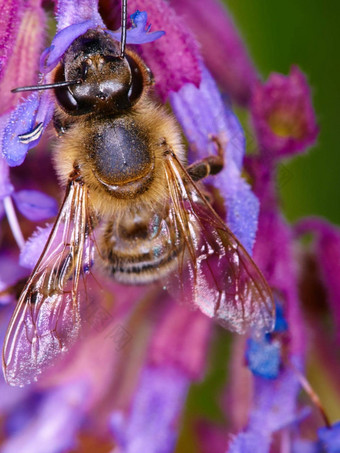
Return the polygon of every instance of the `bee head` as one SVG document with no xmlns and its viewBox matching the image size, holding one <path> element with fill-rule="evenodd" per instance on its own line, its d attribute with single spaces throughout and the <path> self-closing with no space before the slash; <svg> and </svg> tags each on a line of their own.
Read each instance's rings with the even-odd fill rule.
<svg viewBox="0 0 340 453">
<path fill-rule="evenodd" d="M 151 73 L 145 65 L 134 53 L 127 51 L 124 56 L 120 55 L 120 44 L 113 40 L 109 34 L 99 30 L 89 30 L 86 34 L 75 40 L 64 56 L 63 62 L 59 67 L 56 73 L 55 82 L 59 82 L 76 80 L 80 82 L 74 85 L 55 88 L 56 97 L 61 107 L 68 113 L 72 115 L 81 115 L 99 111 L 108 111 L 113 114 L 119 113 L 132 107 L 142 95 L 144 87 L 151 83 Z"/>
</svg>

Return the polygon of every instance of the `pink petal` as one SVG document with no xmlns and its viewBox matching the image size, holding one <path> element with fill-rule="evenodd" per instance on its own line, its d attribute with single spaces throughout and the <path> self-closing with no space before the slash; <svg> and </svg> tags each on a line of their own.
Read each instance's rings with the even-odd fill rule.
<svg viewBox="0 0 340 453">
<path fill-rule="evenodd" d="M 318 129 L 312 104 L 310 89 L 305 76 L 296 66 L 293 66 L 289 75 L 285 76 L 277 73 L 272 73 L 265 84 L 257 84 L 254 91 L 251 106 L 252 119 L 255 127 L 259 142 L 264 152 L 268 153 L 275 157 L 288 156 L 303 151 L 314 143 L 318 134 Z"/>
<path fill-rule="evenodd" d="M 201 78 L 200 74 L 198 45 L 183 19 L 178 16 L 165 0 L 129 0 L 128 4 L 129 12 L 137 10 L 147 11 L 148 16 L 148 20 L 154 30 L 164 30 L 165 34 L 162 38 L 150 44 L 143 45 L 139 49 L 141 55 L 149 66 L 154 75 L 156 83 L 156 88 L 163 101 L 166 99 L 170 91 L 178 91 L 185 83 L 192 83 L 198 87 Z"/>
</svg>

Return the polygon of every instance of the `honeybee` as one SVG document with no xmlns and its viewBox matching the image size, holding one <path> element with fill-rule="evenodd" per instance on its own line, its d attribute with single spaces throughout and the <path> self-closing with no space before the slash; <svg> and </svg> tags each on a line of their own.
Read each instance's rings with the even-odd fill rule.
<svg viewBox="0 0 340 453">
<path fill-rule="evenodd" d="M 53 88 L 56 101 L 54 124 L 57 136 L 54 158 L 54 164 L 65 194 L 60 210 L 43 252 L 23 290 L 8 328 L 3 351 L 3 369 L 7 382 L 14 385 L 29 383 L 61 353 L 66 351 L 78 336 L 82 322 L 81 303 L 86 291 L 86 281 L 95 262 L 116 280 L 124 284 L 145 284 L 158 281 L 178 298 L 185 299 L 230 330 L 241 333 L 250 328 L 267 331 L 273 328 L 274 312 L 271 292 L 263 276 L 244 248 L 210 205 L 200 181 L 209 175 L 217 174 L 223 167 L 223 153 L 220 146 L 218 154 L 188 165 L 180 128 L 171 114 L 154 100 L 152 94 L 153 76 L 145 62 L 133 51 L 125 48 L 125 35 L 118 43 L 105 29 L 90 29 L 71 44 L 54 72 Z"/>
</svg>

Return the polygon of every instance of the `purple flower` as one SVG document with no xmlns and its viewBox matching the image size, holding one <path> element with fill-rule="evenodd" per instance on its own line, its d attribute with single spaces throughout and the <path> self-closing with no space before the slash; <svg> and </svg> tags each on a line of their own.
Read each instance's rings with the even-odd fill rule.
<svg viewBox="0 0 340 453">
<path fill-rule="evenodd" d="M 288 156 L 304 150 L 315 142 L 318 132 L 315 116 L 311 101 L 310 89 L 305 76 L 296 66 L 292 66 L 289 76 L 285 76 L 275 73 L 271 74 L 268 80 L 265 84 L 258 82 L 253 92 L 251 104 L 251 113 L 260 146 L 275 156 Z"/>
<path fill-rule="evenodd" d="M 339 342 L 339 290 L 340 235 L 338 229 L 318 219 L 306 219 L 291 227 L 282 215 L 276 185 L 276 173 L 280 158 L 302 152 L 315 142 L 318 131 L 306 77 L 294 66 L 289 77 L 273 73 L 264 85 L 258 79 L 258 74 L 230 18 L 217 0 L 192 1 L 130 0 L 127 40 L 150 67 L 155 79 L 155 94 L 161 102 L 169 101 L 188 145 L 188 164 L 213 156 L 225 158 L 221 172 L 197 184 L 208 199 L 260 268 L 273 291 L 277 312 L 275 329 L 271 333 L 249 332 L 249 337 L 230 337 L 209 318 L 216 317 L 226 304 L 217 285 L 220 298 L 214 311 L 201 300 L 202 313 L 171 299 L 176 290 L 170 295 L 158 285 L 132 286 L 116 284 L 93 258 L 93 249 L 101 244 L 90 245 L 90 225 L 85 226 L 81 241 L 74 240 L 73 218 L 64 218 L 69 227 L 62 231 L 49 224 L 35 227 L 31 225 L 54 216 L 58 210 L 53 196 L 61 194 L 45 161 L 50 142 L 45 131 L 53 115 L 57 101 L 52 90 L 38 91 L 26 97 L 9 92 L 17 86 L 52 83 L 56 69 L 70 45 L 90 29 L 99 29 L 121 41 L 119 1 L 101 2 L 101 11 L 111 10 L 101 17 L 96 0 L 60 0 L 55 4 L 56 34 L 49 43 L 44 41 L 45 12 L 39 1 L 2 2 L 0 40 L 0 87 L 5 94 L 0 117 L 0 213 L 2 242 L 0 252 L 0 332 L 2 339 L 28 271 L 35 267 L 45 249 L 47 260 L 33 286 L 50 298 L 39 313 L 39 292 L 31 291 L 31 302 L 22 309 L 30 312 L 11 358 L 15 364 L 6 375 L 13 385 L 28 382 L 39 373 L 39 381 L 21 389 L 12 389 L 1 379 L 0 415 L 4 423 L 2 450 L 28 452 L 91 451 L 102 446 L 105 451 L 172 453 L 181 443 L 187 451 L 187 431 L 198 449 L 214 453 L 272 451 L 277 441 L 285 444 L 287 451 L 338 451 L 339 424 L 323 427 L 315 415 L 318 409 L 299 397 L 302 389 L 308 350 L 314 346 L 308 332 L 319 333 L 322 321 L 333 327 L 318 340 L 325 351 L 335 337 Z M 307 259 L 297 260 L 297 248 L 304 259 L 306 254 L 299 239 L 306 233 L 315 235 L 310 250 L 322 288 L 323 310 L 318 324 L 303 302 L 316 283 L 305 280 Z M 248 109 L 257 135 L 258 153 L 245 158 L 245 135 L 232 107 L 235 101 Z M 205 253 L 212 257 L 207 266 L 189 269 L 198 273 L 210 266 L 210 282 L 223 274 L 223 267 L 214 256 L 225 236 L 215 234 L 215 249 L 202 247 L 200 259 Z M 207 399 L 220 415 L 217 425 L 200 406 L 200 398 Z M 71 258 L 80 252 L 85 256 L 78 273 L 69 273 Z M 238 332 L 243 328 L 230 309 L 223 320 Z M 242 284 L 247 267 L 242 275 L 229 275 L 230 289 Z M 78 298 L 71 283 L 79 278 L 82 300 L 77 312 Z M 223 297 L 237 303 L 240 289 Z M 310 438 L 304 434 L 303 420 L 310 421 Z M 56 247 L 52 254 L 45 246 L 49 238 Z M 187 199 L 183 201 L 188 216 L 194 216 Z M 230 255 L 241 260 L 248 256 L 244 252 Z M 65 308 L 54 302 L 65 295 Z M 25 161 L 28 150 L 33 147 L 37 151 Z M 28 339 L 34 329 L 45 333 Z M 335 377 L 340 367 L 335 363 L 332 369 Z M 79 195 L 70 201 L 81 206 Z M 77 316 L 84 324 L 78 333 Z M 19 65 L 24 52 L 28 62 Z M 187 181 L 177 192 L 185 193 Z M 217 82 L 229 99 L 221 95 Z M 204 230 L 210 233 L 213 226 L 207 225 Z M 229 372 L 216 374 L 216 368 Z M 49 265 L 54 272 L 46 274 Z"/>
<path fill-rule="evenodd" d="M 178 91 L 181 87 L 187 83 L 192 83 L 198 88 L 201 79 L 200 68 L 200 58 L 198 49 L 198 45 L 192 34 L 189 30 L 184 20 L 176 14 L 167 1 L 163 0 L 129 0 L 129 7 L 132 11 L 137 10 L 147 10 L 149 20 L 154 30 L 164 30 L 165 34 L 161 39 L 155 42 L 153 46 L 141 46 L 140 53 L 152 70 L 155 80 L 155 87 L 162 100 L 166 100 L 170 91 Z M 176 48 L 176 52 L 172 51 Z"/>
<path fill-rule="evenodd" d="M 183 17 L 187 25 L 198 38 L 200 45 L 200 49 L 206 65 L 211 73 L 225 93 L 234 101 L 242 105 L 246 105 L 249 103 L 254 85 L 258 78 L 257 71 L 249 57 L 246 49 L 235 26 L 226 9 L 219 0 L 208 0 L 198 2 L 194 0 L 172 0 L 171 4 L 179 15 Z"/>
</svg>

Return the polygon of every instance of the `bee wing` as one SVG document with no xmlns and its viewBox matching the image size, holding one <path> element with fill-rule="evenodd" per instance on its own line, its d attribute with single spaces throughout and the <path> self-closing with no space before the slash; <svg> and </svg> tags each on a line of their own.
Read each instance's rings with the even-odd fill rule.
<svg viewBox="0 0 340 453">
<path fill-rule="evenodd" d="M 13 385 L 22 385 L 32 382 L 61 353 L 66 352 L 78 336 L 81 320 L 79 302 L 82 293 L 86 292 L 85 274 L 89 272 L 92 263 L 94 247 L 90 232 L 91 227 L 89 220 L 87 188 L 80 182 L 75 180 L 70 180 L 63 203 L 42 254 L 29 278 L 19 299 L 7 331 L 3 349 L 3 369 L 6 381 Z"/>
<path fill-rule="evenodd" d="M 192 303 L 208 316 L 215 319 L 223 326 L 232 331 L 243 333 L 250 329 L 259 332 L 271 331 L 274 327 L 275 313 L 271 290 L 257 266 L 242 245 L 215 212 L 181 164 L 173 154 L 169 154 L 165 161 L 165 171 L 170 194 L 169 223 L 173 236 L 177 238 L 177 247 L 179 251 L 177 258 L 177 272 L 171 275 L 169 283 L 170 292 Z"/>
</svg>

